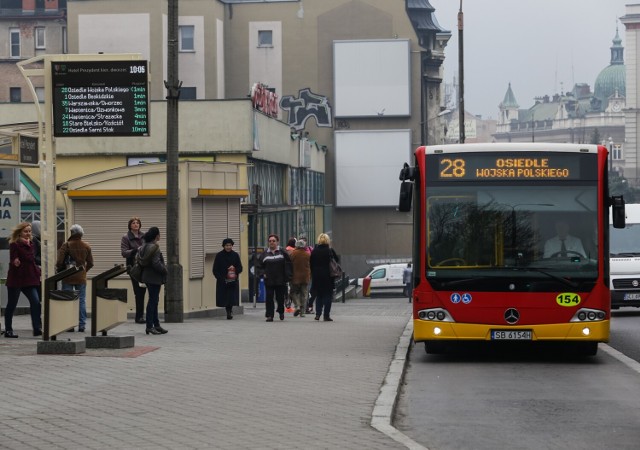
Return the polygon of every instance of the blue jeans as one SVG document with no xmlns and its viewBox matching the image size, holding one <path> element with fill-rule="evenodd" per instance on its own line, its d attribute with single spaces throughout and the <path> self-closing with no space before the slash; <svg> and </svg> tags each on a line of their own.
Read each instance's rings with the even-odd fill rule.
<svg viewBox="0 0 640 450">
<path fill-rule="evenodd" d="M 157 284 L 146 284 L 149 296 L 147 304 L 146 315 L 146 325 L 147 329 L 148 329 L 160 326 L 158 309 L 159 301 L 159 296 L 161 285 Z"/>
<path fill-rule="evenodd" d="M 5 311 L 5 331 L 13 331 L 12 325 L 12 321 L 15 310 L 18 303 L 21 291 L 26 296 L 30 304 L 30 312 L 33 330 L 34 331 L 39 331 L 42 327 L 41 318 L 40 285 L 36 286 L 12 287 L 7 287 L 8 295 L 7 305 Z"/>
<path fill-rule="evenodd" d="M 86 320 L 87 316 L 86 309 L 86 284 L 79 284 L 73 285 L 62 283 L 62 290 L 75 290 L 79 291 L 79 328 L 85 328 Z"/>
</svg>

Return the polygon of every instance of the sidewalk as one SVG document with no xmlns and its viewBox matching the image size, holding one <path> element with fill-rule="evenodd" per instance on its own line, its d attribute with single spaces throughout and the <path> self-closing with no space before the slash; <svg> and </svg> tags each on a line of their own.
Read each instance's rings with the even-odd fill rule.
<svg viewBox="0 0 640 450">
<path fill-rule="evenodd" d="M 36 355 L 37 338 L 32 337 L 29 316 L 15 316 L 14 327 L 19 339 L 0 338 L 0 372 L 2 416 L 0 423 L 0 447 L 10 449 L 378 449 L 405 448 L 371 426 L 372 411 L 400 338 L 410 317 L 411 307 L 405 298 L 360 299 L 333 303 L 333 322 L 313 321 L 313 314 L 300 318 L 287 313 L 284 321 L 264 322 L 264 304 L 245 306 L 244 313 L 229 321 L 225 318 L 189 319 L 180 324 L 162 324 L 170 333 L 157 336 L 144 334 L 144 325 L 128 322 L 111 331 L 109 335 L 135 335 L 135 348 L 120 350 L 88 350 L 83 355 Z M 58 339 L 83 339 L 80 333 L 63 333 Z"/>
</svg>

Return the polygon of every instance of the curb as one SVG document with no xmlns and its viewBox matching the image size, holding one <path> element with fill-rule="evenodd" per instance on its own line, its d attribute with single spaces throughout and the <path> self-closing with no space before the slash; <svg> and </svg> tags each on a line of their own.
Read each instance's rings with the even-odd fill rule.
<svg viewBox="0 0 640 450">
<path fill-rule="evenodd" d="M 408 355 L 412 347 L 413 319 L 411 316 L 400 338 L 386 376 L 380 389 L 380 393 L 374 405 L 372 413 L 371 426 L 381 432 L 410 449 L 415 450 L 428 450 L 428 448 L 416 442 L 407 436 L 392 425 L 392 418 L 397 402 L 401 383 L 403 379 L 408 359 Z"/>
</svg>

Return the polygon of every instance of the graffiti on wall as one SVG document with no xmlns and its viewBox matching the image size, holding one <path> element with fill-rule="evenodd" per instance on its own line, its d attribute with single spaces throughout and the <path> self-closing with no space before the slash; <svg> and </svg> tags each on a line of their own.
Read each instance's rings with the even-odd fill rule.
<svg viewBox="0 0 640 450">
<path fill-rule="evenodd" d="M 269 116 L 274 118 L 278 118 L 278 96 L 268 88 L 268 86 L 262 83 L 255 83 L 251 88 L 251 98 L 253 106 L 256 110 L 260 111 Z"/>
<path fill-rule="evenodd" d="M 318 127 L 332 127 L 331 107 L 328 101 L 327 97 L 312 93 L 309 88 L 304 88 L 299 91 L 298 98 L 291 96 L 282 96 L 280 103 L 280 107 L 288 112 L 288 123 L 290 127 L 296 130 L 303 130 L 306 122 L 309 118 L 314 117 Z"/>
</svg>

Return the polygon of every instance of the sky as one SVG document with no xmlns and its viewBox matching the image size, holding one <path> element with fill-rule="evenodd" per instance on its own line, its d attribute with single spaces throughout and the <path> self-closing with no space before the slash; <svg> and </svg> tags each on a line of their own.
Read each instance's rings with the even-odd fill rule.
<svg viewBox="0 0 640 450">
<path fill-rule="evenodd" d="M 464 95 L 465 111 L 487 118 L 497 118 L 499 113 L 498 104 L 503 101 L 509 82 L 521 110 L 533 106 L 535 97 L 570 91 L 575 83 L 588 83 L 593 91 L 597 75 L 610 64 L 612 40 L 615 36 L 616 24 L 626 53 L 625 26 L 617 19 L 625 15 L 625 4 L 640 4 L 639 0 L 462 0 L 462 9 L 464 16 Z M 444 81 L 449 84 L 459 77 L 457 16 L 460 6 L 460 0 L 429 0 L 435 10 L 435 15 L 441 27 L 451 32 L 451 37 L 445 50 Z"/>
</svg>

